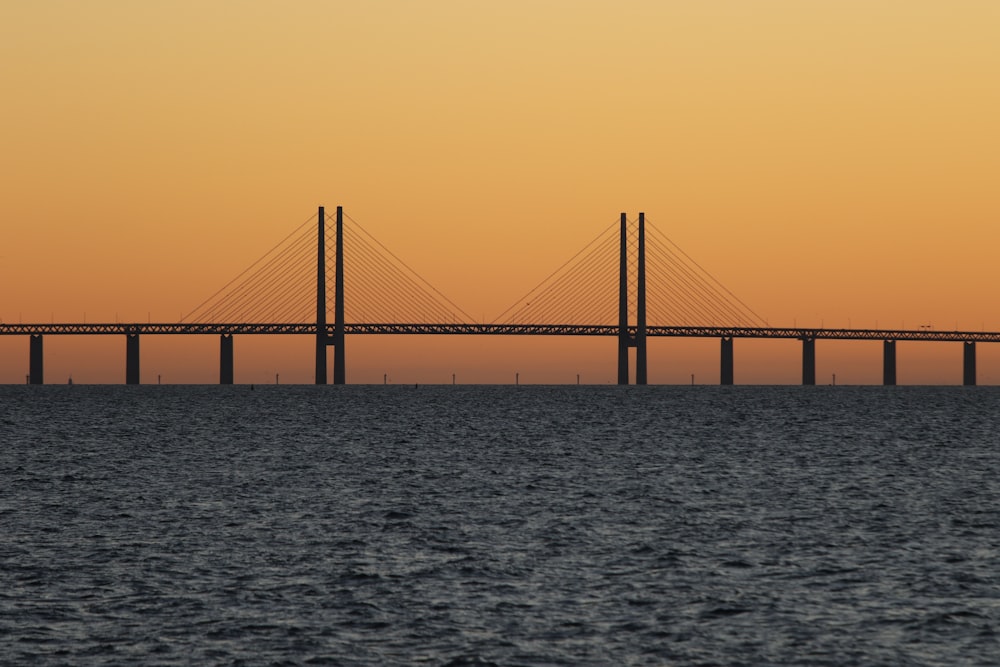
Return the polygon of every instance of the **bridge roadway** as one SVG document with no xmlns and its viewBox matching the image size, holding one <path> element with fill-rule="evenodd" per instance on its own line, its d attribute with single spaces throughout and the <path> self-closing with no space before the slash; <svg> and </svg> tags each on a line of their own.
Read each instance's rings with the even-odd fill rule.
<svg viewBox="0 0 1000 667">
<path fill-rule="evenodd" d="M 646 337 L 737 338 L 817 340 L 822 339 L 859 340 L 981 342 L 1000 342 L 1000 332 L 950 331 L 925 328 L 917 330 L 756 327 L 680 326 L 646 326 Z M 308 323 L 227 323 L 204 324 L 186 323 L 80 323 L 22 324 L 0 323 L 0 335 L 261 335 L 316 335 L 316 325 Z M 345 323 L 345 334 L 358 335 L 532 335 L 588 336 L 618 336 L 618 325 L 431 323 Z M 630 326 L 627 333 L 634 337 L 637 333 L 637 327 Z M 326 325 L 327 334 L 334 335 L 334 325 Z"/>
</svg>

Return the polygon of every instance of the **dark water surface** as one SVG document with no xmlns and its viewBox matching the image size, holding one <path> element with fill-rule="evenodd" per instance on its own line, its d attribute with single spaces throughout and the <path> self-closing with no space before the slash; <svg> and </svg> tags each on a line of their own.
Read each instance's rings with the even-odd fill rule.
<svg viewBox="0 0 1000 667">
<path fill-rule="evenodd" d="M 1000 390 L 986 387 L 309 387 L 0 387 L 0 661 L 5 664 L 662 665 L 794 665 L 997 664 L 1000 658 Z"/>
</svg>

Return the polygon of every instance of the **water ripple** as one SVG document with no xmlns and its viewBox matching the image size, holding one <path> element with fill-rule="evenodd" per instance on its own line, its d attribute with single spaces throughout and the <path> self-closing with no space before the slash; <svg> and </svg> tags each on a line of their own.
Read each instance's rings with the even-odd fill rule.
<svg viewBox="0 0 1000 667">
<path fill-rule="evenodd" d="M 276 387 L 74 387 L 0 387 L 3 491 L 0 500 L 0 657 L 13 664 L 594 665 L 993 664 L 998 647 L 1000 489 L 998 392 L 989 388 L 521 387 Z"/>
</svg>

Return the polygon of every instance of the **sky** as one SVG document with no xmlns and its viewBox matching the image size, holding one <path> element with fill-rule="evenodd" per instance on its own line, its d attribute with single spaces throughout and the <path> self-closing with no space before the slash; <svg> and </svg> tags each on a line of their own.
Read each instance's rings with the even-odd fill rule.
<svg viewBox="0 0 1000 667">
<path fill-rule="evenodd" d="M 773 326 L 1000 330 L 995 291 L 1000 278 L 1000 83 L 1000 3 L 984 0 L 699 1 L 331 2 L 56 1 L 0 3 L 0 319 L 5 322 L 177 321 L 323 206 L 338 206 L 467 312 L 490 321 L 626 211 L 632 219 L 640 212 Z M 615 382 L 615 339 L 350 337 L 346 346 L 350 382 L 513 382 Z M 123 382 L 125 342 L 117 337 L 47 337 L 45 343 L 46 382 Z M 142 382 L 215 382 L 219 378 L 217 337 L 145 337 L 142 341 Z M 236 340 L 236 382 L 311 382 L 315 344 L 308 337 L 244 338 Z M 718 340 L 658 340 L 651 342 L 649 376 L 652 383 L 718 382 Z M 801 376 L 799 342 L 738 340 L 736 346 L 736 383 L 797 383 Z M 819 341 L 816 377 L 848 384 L 881 382 L 881 346 L 875 343 Z M 899 343 L 898 376 L 906 384 L 961 383 L 961 344 Z M 23 383 L 29 359 L 26 337 L 0 337 L 0 383 Z M 979 382 L 1000 385 L 1000 350 L 979 346 Z"/>
</svg>

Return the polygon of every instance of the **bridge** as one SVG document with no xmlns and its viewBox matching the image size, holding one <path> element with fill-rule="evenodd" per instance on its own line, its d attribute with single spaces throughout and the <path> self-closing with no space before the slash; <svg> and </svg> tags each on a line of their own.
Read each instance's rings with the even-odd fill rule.
<svg viewBox="0 0 1000 667">
<path fill-rule="evenodd" d="M 802 343 L 802 385 L 816 384 L 816 340 L 871 340 L 883 342 L 883 385 L 896 385 L 896 343 L 903 340 L 962 343 L 963 385 L 976 385 L 976 344 L 1000 342 L 1000 332 L 917 330 L 771 327 L 667 238 L 655 231 L 650 240 L 644 212 L 631 222 L 626 214 L 491 323 L 477 323 L 358 225 L 345 244 L 345 218 L 342 206 L 336 209 L 333 257 L 328 257 L 325 208 L 319 207 L 317 214 L 178 323 L 0 323 L 0 335 L 29 336 L 29 384 L 44 383 L 44 337 L 54 335 L 117 335 L 126 337 L 126 384 L 139 384 L 141 335 L 216 335 L 220 337 L 220 384 L 234 383 L 234 335 L 293 335 L 314 337 L 316 352 L 315 383 L 328 383 L 327 348 L 334 347 L 333 384 L 346 384 L 346 336 L 362 335 L 604 336 L 617 338 L 619 384 L 630 384 L 629 350 L 635 348 L 635 384 L 647 384 L 647 339 L 659 337 L 712 338 L 720 339 L 720 384 L 734 384 L 734 339 L 796 339 Z M 333 322 L 328 322 L 328 260 L 333 260 Z M 353 317 L 347 321 L 347 286 L 355 283 Z M 353 258 L 357 271 L 348 283 L 344 272 Z M 390 307 L 389 312 L 372 309 L 372 303 Z M 352 249 L 351 259 L 345 259 L 345 246 Z M 305 283 L 314 281 L 315 292 Z"/>
</svg>

